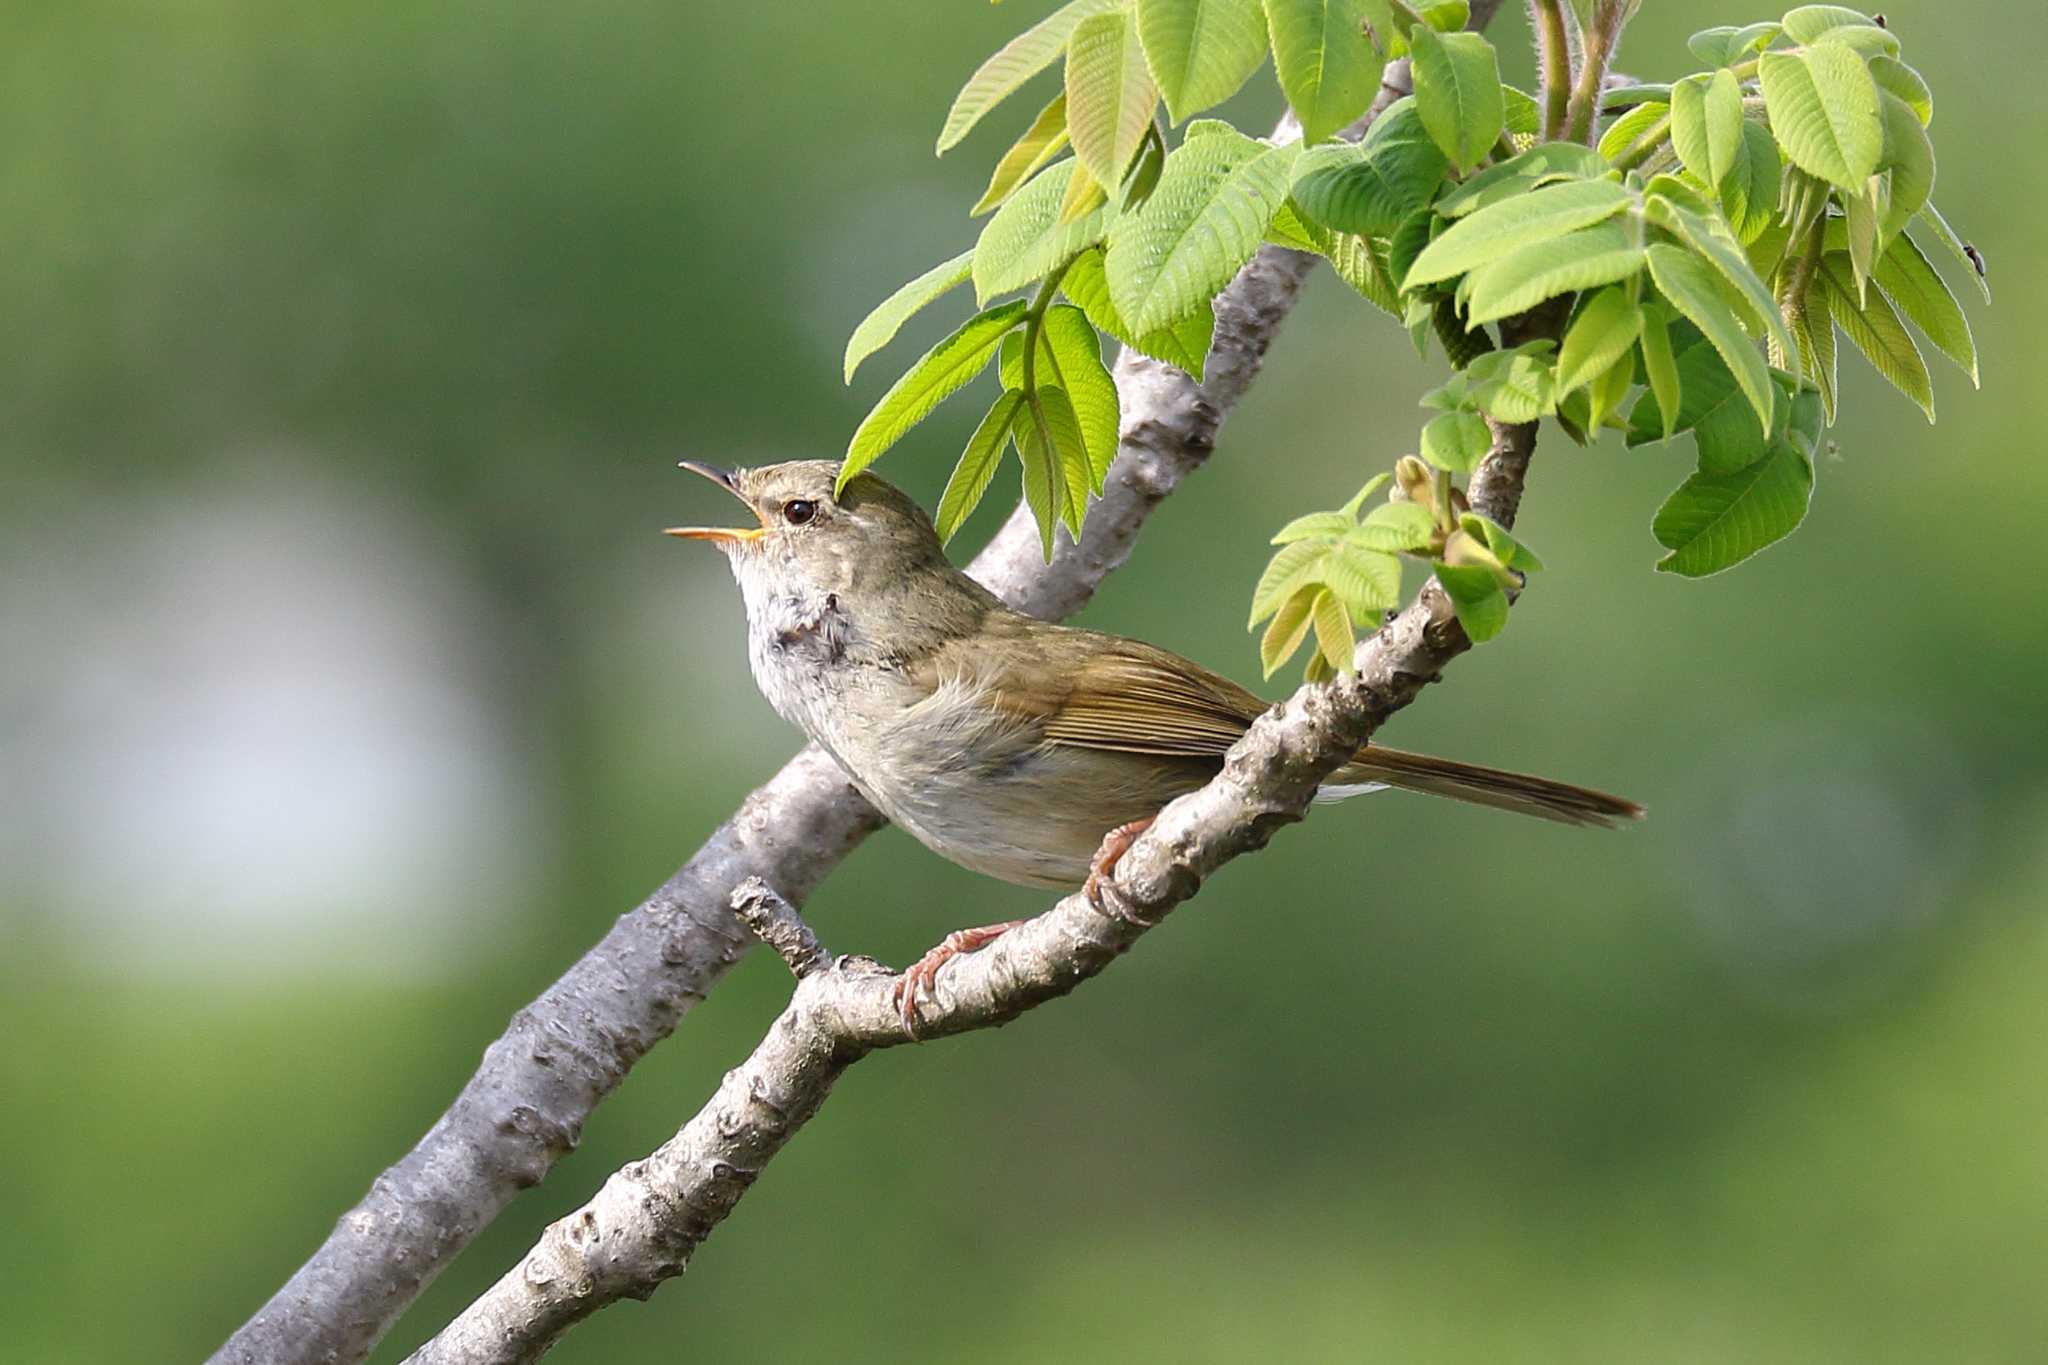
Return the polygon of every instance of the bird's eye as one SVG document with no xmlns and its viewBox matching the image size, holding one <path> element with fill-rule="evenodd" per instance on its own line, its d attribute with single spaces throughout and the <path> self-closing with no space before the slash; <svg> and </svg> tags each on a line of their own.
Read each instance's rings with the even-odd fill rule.
<svg viewBox="0 0 2048 1365">
<path fill-rule="evenodd" d="M 794 499 L 785 503 L 782 508 L 782 514 L 788 523 L 795 526 L 805 525 L 814 519 L 817 509 L 816 503 L 810 500 Z"/>
</svg>

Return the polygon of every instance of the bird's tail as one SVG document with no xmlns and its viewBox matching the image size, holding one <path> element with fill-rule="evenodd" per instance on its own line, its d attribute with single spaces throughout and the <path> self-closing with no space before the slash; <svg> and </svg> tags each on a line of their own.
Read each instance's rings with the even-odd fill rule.
<svg viewBox="0 0 2048 1365">
<path fill-rule="evenodd" d="M 1641 819 L 1645 812 L 1640 804 L 1604 792 L 1533 776 L 1370 745 L 1330 778 L 1321 793 L 1326 800 L 1353 794 L 1344 787 L 1367 790 L 1388 786 L 1515 812 L 1570 825 L 1615 828 L 1620 822 Z"/>
</svg>

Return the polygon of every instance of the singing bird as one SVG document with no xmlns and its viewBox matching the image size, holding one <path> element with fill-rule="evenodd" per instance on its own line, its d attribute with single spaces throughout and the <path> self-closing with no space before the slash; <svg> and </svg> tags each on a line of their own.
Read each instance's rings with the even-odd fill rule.
<svg viewBox="0 0 2048 1365">
<path fill-rule="evenodd" d="M 713 543 L 725 552 L 744 599 L 751 672 L 773 708 L 834 757 L 857 789 L 888 817 L 938 854 L 977 872 L 1032 887 L 1098 892 L 1100 880 L 1162 807 L 1214 778 L 1226 752 L 1271 703 L 1183 657 L 1137 640 L 1042 621 L 1010 609 L 948 560 L 931 521 L 912 499 L 869 471 L 835 492 L 838 464 L 813 459 L 733 471 L 686 460 L 682 466 L 719 484 L 749 508 L 757 524 L 740 528 L 672 527 L 666 534 Z M 1368 744 L 1327 781 L 1321 799 L 1395 787 L 1583 826 L 1610 826 L 1643 813 L 1633 802 L 1589 788 Z M 906 974 L 897 989 L 906 1027 L 914 1029 L 916 1000 L 948 958 L 991 942 L 1016 922 L 954 932 Z"/>
</svg>

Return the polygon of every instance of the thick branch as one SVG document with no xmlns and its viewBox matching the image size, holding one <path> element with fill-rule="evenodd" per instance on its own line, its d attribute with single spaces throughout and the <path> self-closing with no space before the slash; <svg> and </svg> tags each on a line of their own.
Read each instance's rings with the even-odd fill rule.
<svg viewBox="0 0 2048 1365">
<path fill-rule="evenodd" d="M 409 1360 L 410 1365 L 517 1365 L 538 1360 L 570 1327 L 619 1298 L 648 1298 L 663 1281 L 682 1273 L 698 1246 L 731 1211 L 763 1167 L 817 1111 L 844 1070 L 869 1052 L 908 1041 L 893 997 L 898 977 L 867 958 L 844 958 L 799 978 L 792 1000 L 748 1059 L 726 1076 L 713 1100 L 660 1149 L 614 1174 L 587 1205 L 547 1229 L 533 1251 Z M 1071 990 L 1109 965 L 1232 858 L 1264 846 L 1281 826 L 1301 819 L 1319 784 L 1469 643 L 1433 582 L 1410 607 L 1360 647 L 1355 676 L 1302 689 L 1254 723 L 1211 784 L 1170 804 L 1124 857 L 1105 892 L 1108 914 L 1077 893 L 939 973 L 929 1005 L 920 1011 L 920 1038 L 952 1034 L 998 1025 Z M 757 906 L 769 900 L 763 887 L 739 893 Z"/>
</svg>

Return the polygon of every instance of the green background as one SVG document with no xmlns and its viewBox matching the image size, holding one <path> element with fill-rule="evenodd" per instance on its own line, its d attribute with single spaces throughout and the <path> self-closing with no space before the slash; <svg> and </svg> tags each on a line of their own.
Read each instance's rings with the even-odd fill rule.
<svg viewBox="0 0 2048 1365">
<path fill-rule="evenodd" d="M 841 387 L 838 348 L 869 304 L 972 239 L 965 213 L 1028 101 L 937 162 L 930 143 L 957 83 L 1038 6 L 917 3 L 139 4 L 11 7 L 0 99 L 0 292 L 12 342 L 0 386 L 0 1033 L 0 1312 L 10 1361 L 196 1360 L 256 1308 L 449 1099 L 506 1020 L 664 875 L 794 744 L 747 677 L 736 596 L 716 555 L 653 534 L 719 506 L 673 462 L 834 455 L 916 338 Z M 2038 252 L 2041 17 L 1976 0 L 1887 11 L 1936 93 L 1941 204 L 1991 260 L 1999 307 L 1975 306 L 1985 392 L 1941 367 L 1937 429 L 1844 350 L 1845 408 L 1806 528 L 1733 574 L 1698 584 L 1651 574 L 1650 514 L 1691 451 L 1543 443 L 1521 527 L 1550 566 L 1510 627 L 1389 728 L 1390 742 L 1600 784 L 1649 804 L 1644 828 L 1604 837 L 1391 795 L 1326 810 L 1238 864 L 1102 982 L 1003 1031 L 875 1057 L 857 1069 L 677 1283 L 580 1328 L 554 1359 L 2023 1361 L 2048 1342 L 2048 1015 L 2048 776 L 2037 536 L 2048 476 L 2035 448 Z M 1084 616 L 1253 679 L 1244 605 L 1275 525 L 1341 499 L 1413 442 L 1437 368 L 1322 270 L 1218 446 Z M 780 965 L 756 954 L 596 1114 L 581 1146 L 446 1272 L 377 1357 L 395 1361 L 509 1265 L 540 1230 L 693 1112 L 787 997 Z M 811 906 L 827 944 L 901 963 L 951 928 L 1032 912 L 1045 898 L 953 869 L 892 830 L 863 846 Z M 1680 72 L 1688 28 L 1761 16 L 1724 3 L 1647 6 L 1619 65 L 1649 80 Z M 980 409 L 960 401 L 882 465 L 929 505 Z M 1231 108 L 1255 127 L 1278 111 L 1269 67 Z M 1528 68 L 1514 12 L 1498 26 L 1513 74 Z M 912 331 L 926 341 L 961 314 L 954 297 Z M 956 545 L 970 554 L 1007 494 Z"/>
</svg>

